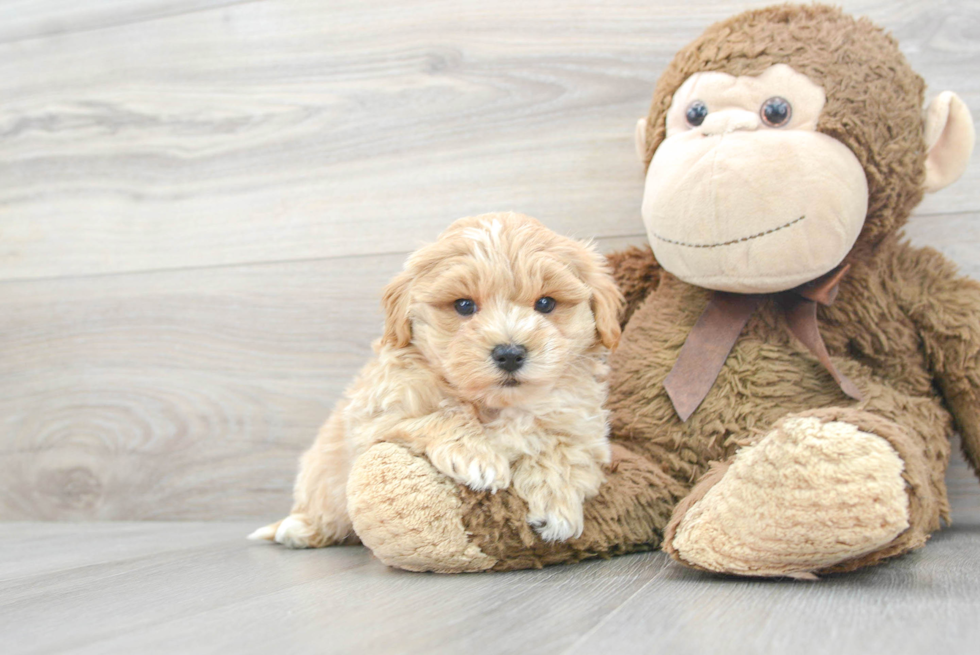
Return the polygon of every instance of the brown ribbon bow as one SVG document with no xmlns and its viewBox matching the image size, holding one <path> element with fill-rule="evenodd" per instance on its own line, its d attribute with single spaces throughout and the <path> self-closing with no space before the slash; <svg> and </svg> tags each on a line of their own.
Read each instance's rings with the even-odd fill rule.
<svg viewBox="0 0 980 655">
<path fill-rule="evenodd" d="M 717 291 L 713 295 L 682 347 L 675 364 L 663 383 L 681 421 L 686 421 L 702 402 L 712 387 L 728 356 L 749 319 L 766 295 L 762 294 L 739 294 Z M 838 371 L 831 360 L 818 328 L 816 314 L 817 304 L 830 305 L 836 297 L 841 281 L 850 265 L 844 265 L 812 281 L 788 291 L 774 295 L 783 312 L 789 331 L 802 342 L 832 376 L 846 395 L 857 400 L 861 399 L 861 392 L 854 383 Z"/>
</svg>

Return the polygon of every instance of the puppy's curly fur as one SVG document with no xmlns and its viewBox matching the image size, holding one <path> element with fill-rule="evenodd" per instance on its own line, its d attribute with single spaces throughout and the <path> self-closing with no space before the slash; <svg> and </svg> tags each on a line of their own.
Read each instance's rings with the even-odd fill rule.
<svg viewBox="0 0 980 655">
<path fill-rule="evenodd" d="M 453 223 L 435 242 L 415 252 L 384 293 L 385 326 L 383 336 L 375 345 L 376 357 L 365 366 L 302 458 L 290 516 L 250 535 L 297 548 L 356 542 L 346 505 L 345 486 L 352 461 L 374 443 L 394 441 L 426 456 L 440 472 L 474 489 L 493 492 L 511 485 L 528 504 L 527 519 L 545 540 L 567 540 L 583 533 L 583 500 L 595 495 L 604 479 L 602 465 L 609 463 L 605 351 L 614 347 L 620 335 L 618 316 L 623 300 L 602 256 L 589 245 L 553 233 L 531 217 L 510 213 L 463 218 Z M 507 345 L 526 348 L 520 367 L 512 371 L 493 359 L 494 348 Z M 472 300 L 476 309 L 470 314 L 456 310 L 458 299 Z"/>
</svg>

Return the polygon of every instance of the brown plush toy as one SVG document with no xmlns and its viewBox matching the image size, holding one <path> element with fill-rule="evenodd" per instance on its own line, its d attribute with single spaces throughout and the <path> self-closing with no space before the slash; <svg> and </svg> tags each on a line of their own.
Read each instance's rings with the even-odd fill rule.
<svg viewBox="0 0 980 655">
<path fill-rule="evenodd" d="M 975 138 L 969 112 L 955 94 L 942 93 L 922 115 L 924 83 L 909 66 L 892 38 L 870 23 L 828 7 L 787 5 L 745 13 L 713 26 L 677 55 L 658 83 L 650 115 L 638 125 L 638 148 L 649 169 L 642 212 L 653 251 L 633 249 L 611 257 L 628 304 L 623 338 L 611 361 L 614 462 L 599 495 L 586 506 L 584 535 L 566 543 L 543 543 L 525 522 L 525 504 L 513 492 L 477 493 L 450 483 L 423 460 L 392 444 L 377 444 L 356 462 L 348 484 L 349 508 L 357 534 L 385 563 L 412 570 L 461 571 L 526 568 L 663 546 L 676 560 L 696 568 L 743 575 L 809 577 L 816 573 L 857 569 L 921 546 L 949 515 L 944 479 L 952 432 L 959 429 L 968 462 L 980 471 L 980 284 L 961 278 L 939 253 L 902 242 L 899 231 L 923 193 L 943 187 L 963 173 Z"/>
</svg>

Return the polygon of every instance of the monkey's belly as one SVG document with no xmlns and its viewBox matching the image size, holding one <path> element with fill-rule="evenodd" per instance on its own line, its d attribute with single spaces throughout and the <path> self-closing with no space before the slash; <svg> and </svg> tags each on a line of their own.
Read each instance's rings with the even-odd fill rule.
<svg viewBox="0 0 980 655">
<path fill-rule="evenodd" d="M 661 298 L 653 296 L 633 315 L 611 364 L 610 405 L 614 438 L 647 455 L 680 481 L 694 480 L 706 471 L 710 462 L 728 460 L 739 447 L 757 442 L 785 415 L 826 407 L 860 407 L 881 415 L 921 434 L 926 443 L 950 431 L 950 417 L 934 393 L 916 396 L 894 389 L 868 368 L 849 358 L 833 357 L 835 365 L 865 392 L 866 400 L 859 402 L 846 396 L 828 372 L 805 347 L 790 336 L 780 316 L 771 307 L 763 307 L 748 323 L 703 402 L 686 423 L 679 419 L 662 384 L 703 307 L 707 295 L 691 298 L 669 294 Z"/>
</svg>

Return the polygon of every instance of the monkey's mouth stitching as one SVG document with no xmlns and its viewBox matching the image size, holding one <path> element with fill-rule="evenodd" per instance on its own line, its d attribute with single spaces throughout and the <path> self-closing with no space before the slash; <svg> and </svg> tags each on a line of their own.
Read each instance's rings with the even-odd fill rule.
<svg viewBox="0 0 980 655">
<path fill-rule="evenodd" d="M 688 243 L 663 237 L 655 233 L 650 233 L 657 239 L 672 244 L 685 247 L 698 248 L 712 248 L 725 246 L 747 241 L 765 236 L 772 233 L 789 227 L 805 219 L 805 215 L 784 224 L 752 235 L 728 241 L 711 244 L 702 244 Z"/>
</svg>

